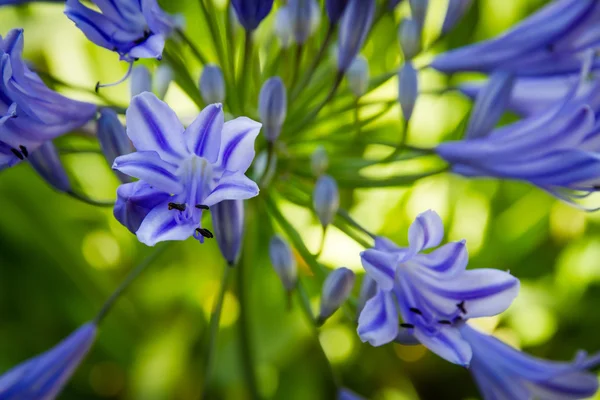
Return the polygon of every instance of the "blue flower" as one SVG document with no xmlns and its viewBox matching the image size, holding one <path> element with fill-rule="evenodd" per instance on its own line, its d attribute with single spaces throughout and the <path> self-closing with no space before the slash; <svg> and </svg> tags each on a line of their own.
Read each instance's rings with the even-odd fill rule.
<svg viewBox="0 0 600 400">
<path fill-rule="evenodd" d="M 424 250 L 439 246 L 444 234 L 442 221 L 434 211 L 428 211 L 419 215 L 409 229 L 409 248 L 400 248 L 386 238 L 377 238 L 374 248 L 361 253 L 362 264 L 366 271 L 378 284 L 378 291 L 366 304 L 359 318 L 358 332 L 362 340 L 376 346 L 391 342 L 397 337 L 402 328 L 409 330 L 421 343 L 440 356 L 451 362 L 466 366 L 471 358 L 471 350 L 454 325 L 465 319 L 495 315 L 505 310 L 516 296 L 519 288 L 519 281 L 506 272 L 492 269 L 479 269 L 464 271 L 469 259 L 464 241 L 448 243 L 427 254 L 419 254 Z M 399 313 L 403 321 L 399 325 Z"/>
<path fill-rule="evenodd" d="M 118 221 L 130 231 L 135 234 L 146 217 L 154 208 L 168 200 L 171 197 L 169 193 L 157 190 L 145 182 L 140 181 L 130 183 L 126 183 L 120 186 L 117 190 L 117 199 L 113 210 L 113 214 Z"/>
<path fill-rule="evenodd" d="M 240 23 L 247 31 L 252 31 L 256 29 L 262 21 L 271 11 L 273 4 L 273 0 L 232 0 L 231 2 Z"/>
<path fill-rule="evenodd" d="M 449 0 L 448 6 L 442 26 L 442 34 L 448 33 L 466 13 L 472 4 L 473 0 Z"/>
<path fill-rule="evenodd" d="M 212 220 L 216 238 L 220 251 L 230 266 L 235 265 L 238 261 L 242 244 L 244 231 L 244 202 L 241 200 L 224 200 L 211 207 Z"/>
<path fill-rule="evenodd" d="M 338 39 L 338 58 L 337 63 L 338 71 L 345 72 L 361 49 L 371 28 L 375 11 L 375 0 L 349 0 L 340 20 L 340 25 Z"/>
<path fill-rule="evenodd" d="M 60 392 L 88 352 L 94 342 L 97 332 L 96 324 L 89 323 L 82 326 L 63 341 L 48 351 L 22 363 L 0 376 L 0 398 L 7 400 L 36 399 L 54 399 Z"/>
<path fill-rule="evenodd" d="M 596 81 L 588 96 L 577 96 L 577 86 L 560 102 L 547 111 L 494 130 L 486 136 L 476 139 L 446 142 L 439 145 L 436 150 L 439 155 L 451 164 L 453 172 L 470 177 L 493 177 L 525 181 L 535 185 L 562 199 L 574 204 L 578 198 L 597 190 L 600 183 L 600 124 L 595 122 L 595 110 L 600 109 L 600 81 Z"/>
<path fill-rule="evenodd" d="M 23 44 L 23 30 L 16 29 L 9 32 L 5 38 L 0 38 L 0 70 L 2 78 L 0 85 L 0 170 L 14 165 L 27 158 L 29 154 L 49 140 L 78 128 L 95 117 L 96 105 L 71 100 L 49 89 L 34 72 L 29 69 L 22 58 Z"/>
<path fill-rule="evenodd" d="M 473 354 L 469 368 L 479 388 L 484 400 L 508 399 L 515 400 L 543 399 L 548 400 L 570 400 L 588 398 L 594 395 L 598 389 L 598 380 L 595 374 L 585 371 L 596 363 L 591 359 L 585 360 L 583 356 L 571 363 L 561 362 L 553 362 L 533 357 L 508 346 L 492 336 L 479 332 L 464 323 L 459 329 L 462 336 L 470 345 Z"/>
<path fill-rule="evenodd" d="M 144 182 L 160 193 L 168 193 L 170 197 L 154 207 L 145 217 L 136 233 L 139 240 L 150 246 L 165 240 L 184 240 L 193 235 L 202 242 L 204 237 L 212 237 L 212 233 L 200 227 L 200 221 L 203 210 L 224 200 L 242 200 L 256 196 L 258 192 L 257 184 L 244 175 L 254 158 L 254 141 L 260 130 L 261 124 L 243 117 L 225 123 L 221 104 L 213 104 L 206 107 L 186 130 L 173 111 L 153 94 L 146 92 L 133 98 L 126 114 L 127 122 L 127 134 L 137 151 L 117 158 L 112 167 Z"/>
<path fill-rule="evenodd" d="M 152 58 L 161 59 L 166 38 L 172 33 L 178 23 L 176 18 L 165 13 L 159 6 L 156 0 L 95 0 L 91 1 L 100 9 L 100 13 L 87 7 L 78 0 L 66 0 L 65 14 L 81 29 L 88 39 L 97 45 L 118 53 L 122 60 L 131 62 L 139 58 Z"/>
<path fill-rule="evenodd" d="M 325 5 L 327 15 L 332 25 L 336 24 L 340 18 L 343 14 L 348 3 L 348 0 L 326 0 Z"/>
<path fill-rule="evenodd" d="M 51 141 L 47 141 L 29 155 L 29 162 L 39 175 L 48 183 L 57 190 L 63 192 L 70 192 L 72 188 L 66 171 L 61 162 L 57 149 Z"/>
<path fill-rule="evenodd" d="M 548 75 L 561 73 L 574 72 L 579 69 L 581 52 L 598 45 L 600 41 L 600 32 L 597 23 L 600 12 L 600 4 L 595 0 L 558 0 L 551 3 L 497 38 L 449 51 L 437 56 L 431 64 L 433 68 L 448 73 L 460 71 L 479 71 L 488 72 L 499 69 L 510 71 L 520 75 Z M 595 66 L 600 66 L 598 61 Z"/>
</svg>

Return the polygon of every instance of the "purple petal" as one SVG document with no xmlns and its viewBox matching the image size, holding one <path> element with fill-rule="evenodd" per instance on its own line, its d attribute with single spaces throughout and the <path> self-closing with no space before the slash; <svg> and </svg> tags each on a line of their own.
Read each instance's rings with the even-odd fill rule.
<svg viewBox="0 0 600 400">
<path fill-rule="evenodd" d="M 254 142 L 260 131 L 262 124 L 245 117 L 241 117 L 225 123 L 221 138 L 221 145 L 218 162 L 226 170 L 233 171 L 246 172 L 253 160 L 255 156 Z"/>
<path fill-rule="evenodd" d="M 397 312 L 393 293 L 380 291 L 367 302 L 359 317 L 357 332 L 363 342 L 368 342 L 373 346 L 380 346 L 394 340 L 398 333 L 399 328 Z"/>
<path fill-rule="evenodd" d="M 150 211 L 143 221 L 136 233 L 139 241 L 149 246 L 154 246 L 157 242 L 177 240 L 184 240 L 194 235 L 195 230 L 198 226 L 198 222 L 195 222 L 194 219 L 182 220 L 178 220 L 177 216 L 178 211 L 174 210 L 169 210 L 168 203 L 173 200 L 170 199 L 160 204 Z"/>
<path fill-rule="evenodd" d="M 425 249 L 438 246 L 443 238 L 444 232 L 443 224 L 438 214 L 431 210 L 429 210 L 420 214 L 411 225 L 409 229 L 409 239 L 410 251 L 415 254 Z"/>
<path fill-rule="evenodd" d="M 259 190 L 256 183 L 241 173 L 225 173 L 217 185 L 208 196 L 204 199 L 203 204 L 211 206 L 225 200 L 243 200 L 254 197 L 258 194 Z"/>
<path fill-rule="evenodd" d="M 435 334 L 431 334 L 420 329 L 414 329 L 414 336 L 427 348 L 441 357 L 452 363 L 463 366 L 468 367 L 472 356 L 471 346 L 462 338 L 457 328 L 442 326 Z"/>
<path fill-rule="evenodd" d="M 133 97 L 130 106 L 126 112 L 127 126 L 127 134 L 138 151 L 154 151 L 158 153 L 162 159 L 168 162 L 176 164 L 188 153 L 185 147 L 183 134 L 184 129 L 176 115 L 168 105 L 160 100 L 152 93 L 146 92 Z"/>
<path fill-rule="evenodd" d="M 206 159 L 211 163 L 216 163 L 221 145 L 221 137 L 224 124 L 224 116 L 221 104 L 211 104 L 204 108 L 201 112 L 187 129 L 184 134 L 188 151 Z"/>
<path fill-rule="evenodd" d="M 451 277 L 464 271 L 468 263 L 468 253 L 464 240 L 459 242 L 452 242 L 444 245 L 428 254 L 418 254 L 412 259 L 416 262 L 435 271 L 435 272 L 444 274 L 444 276 Z"/>
<path fill-rule="evenodd" d="M 400 261 L 398 255 L 373 249 L 364 250 L 360 255 L 362 264 L 368 275 L 375 280 L 382 290 L 388 291 L 393 290 L 396 271 L 396 269 Z"/>
<path fill-rule="evenodd" d="M 177 168 L 161 159 L 157 153 L 153 151 L 139 151 L 116 158 L 113 167 L 123 173 L 139 179 L 164 192 L 175 194 L 181 193 L 184 189 L 176 174 Z"/>
<path fill-rule="evenodd" d="M 140 58 L 152 58 L 161 59 L 163 50 L 165 45 L 165 39 L 163 35 L 157 34 L 153 34 L 148 37 L 144 42 L 134 47 L 128 52 L 128 56 L 133 59 Z"/>
</svg>

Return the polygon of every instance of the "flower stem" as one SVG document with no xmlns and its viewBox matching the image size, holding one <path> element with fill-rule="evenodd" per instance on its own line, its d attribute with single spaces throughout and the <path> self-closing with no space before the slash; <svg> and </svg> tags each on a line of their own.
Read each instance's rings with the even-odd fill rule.
<svg viewBox="0 0 600 400">
<path fill-rule="evenodd" d="M 269 169 L 270 169 L 273 162 L 274 156 L 274 146 L 273 142 L 269 141 L 268 143 L 267 141 L 267 160 L 264 171 L 259 181 L 259 187 L 264 187 L 267 183 L 267 178 L 269 175 Z"/>
<path fill-rule="evenodd" d="M 103 306 L 93 321 L 97 324 L 101 323 L 114 304 L 135 279 L 167 249 L 168 245 L 169 244 L 161 243 L 154 249 L 152 253 L 148 256 L 140 263 L 126 276 L 125 280 L 121 283 L 104 304 Z"/>
<path fill-rule="evenodd" d="M 301 44 L 299 44 L 296 49 L 295 58 L 294 62 L 292 65 L 292 74 L 289 87 L 293 90 L 295 87 L 298 75 L 298 71 L 301 67 L 302 58 L 304 46 Z"/>
<path fill-rule="evenodd" d="M 201 64 L 206 65 L 208 62 L 206 56 L 204 56 L 191 40 L 185 33 L 183 30 L 178 28 L 176 31 L 178 35 L 188 46 L 192 52 Z"/>
<path fill-rule="evenodd" d="M 72 191 L 68 191 L 70 192 L 64 192 L 68 195 L 73 198 L 77 200 L 93 206 L 102 207 L 112 207 L 115 205 L 115 201 L 103 201 L 97 200 L 90 198 L 85 195 Z"/>
<path fill-rule="evenodd" d="M 250 394 L 250 399 L 260 399 L 256 378 L 254 356 L 252 345 L 252 340 L 249 323 L 247 305 L 246 280 L 245 278 L 247 263 L 242 260 L 237 267 L 237 291 L 239 303 L 239 335 L 241 351 L 242 365 L 244 373 Z"/>
<path fill-rule="evenodd" d="M 251 75 L 249 69 L 250 62 L 252 51 L 252 32 L 247 30 L 246 29 L 245 35 L 244 50 L 242 62 L 242 66 L 241 73 L 239 79 L 238 85 L 240 92 L 240 99 L 243 109 L 246 102 L 246 90 L 248 85 L 248 81 Z"/>
<path fill-rule="evenodd" d="M 230 281 L 231 270 L 234 266 L 230 265 L 225 267 L 221 283 L 219 292 L 212 309 L 209 327 L 207 348 L 204 361 L 204 387 L 201 399 L 207 398 L 207 390 L 212 374 L 214 360 L 214 356 L 216 352 L 219 329 L 219 325 L 221 317 L 225 294 Z"/>
</svg>

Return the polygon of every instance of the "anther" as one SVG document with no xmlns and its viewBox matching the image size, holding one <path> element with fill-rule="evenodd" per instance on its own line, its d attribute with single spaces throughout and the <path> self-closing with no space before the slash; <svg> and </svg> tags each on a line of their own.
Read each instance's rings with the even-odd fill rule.
<svg viewBox="0 0 600 400">
<path fill-rule="evenodd" d="M 463 321 L 463 318 L 459 316 L 457 316 L 453 319 L 452 323 L 455 324 L 461 321 Z"/>
<path fill-rule="evenodd" d="M 196 208 L 204 210 L 209 210 L 209 206 L 201 204 L 198 204 L 194 206 L 196 207 Z"/>
<path fill-rule="evenodd" d="M 414 326 L 413 324 L 406 323 L 402 323 L 401 322 L 400 327 L 405 328 L 411 329 L 415 327 Z"/>
<path fill-rule="evenodd" d="M 417 308 L 412 307 L 408 309 L 410 310 L 410 311 L 418 315 L 422 315 L 422 312 Z"/>
<path fill-rule="evenodd" d="M 196 232 L 206 238 L 213 238 L 214 236 L 210 230 L 203 228 L 198 228 L 197 227 Z"/>
<path fill-rule="evenodd" d="M 464 314 L 468 313 L 465 307 L 465 302 L 464 300 L 457 304 L 458 309 Z"/>
<path fill-rule="evenodd" d="M 439 320 L 438 323 L 445 325 L 452 325 L 452 322 L 448 320 Z"/>
<path fill-rule="evenodd" d="M 168 209 L 171 210 L 175 209 L 182 212 L 186 210 L 186 204 L 182 203 L 175 203 L 172 202 L 168 203 Z"/>
<path fill-rule="evenodd" d="M 27 148 L 25 146 L 21 145 L 19 147 L 21 151 L 24 156 L 24 157 L 28 157 L 29 154 Z"/>
<path fill-rule="evenodd" d="M 98 81 L 95 86 L 95 93 L 98 93 L 99 91 L 100 86 L 100 84 L 101 86 L 100 81 Z"/>
<path fill-rule="evenodd" d="M 11 152 L 17 157 L 21 160 L 24 160 L 24 158 L 23 154 L 22 154 L 17 150 L 13 148 L 11 148 Z"/>
</svg>

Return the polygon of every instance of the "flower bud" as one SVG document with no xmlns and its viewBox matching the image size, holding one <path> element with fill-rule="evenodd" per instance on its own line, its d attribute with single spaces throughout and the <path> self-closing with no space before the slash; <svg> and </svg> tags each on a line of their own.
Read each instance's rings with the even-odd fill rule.
<svg viewBox="0 0 600 400">
<path fill-rule="evenodd" d="M 399 100 L 405 121 L 409 121 L 412 115 L 418 94 L 418 79 L 417 72 L 414 68 L 411 62 L 406 62 L 399 72 Z"/>
<path fill-rule="evenodd" d="M 271 262 L 283 285 L 288 292 L 293 290 L 295 288 L 297 281 L 297 264 L 289 244 L 280 235 L 276 235 L 271 238 L 269 245 L 269 254 Z"/>
<path fill-rule="evenodd" d="M 170 85 L 173 80 L 174 74 L 172 68 L 164 62 L 156 69 L 154 76 L 154 89 L 157 95 L 160 99 L 164 99 L 165 96 Z"/>
<path fill-rule="evenodd" d="M 399 26 L 398 33 L 398 39 L 403 53 L 406 60 L 410 60 L 420 53 L 422 49 L 421 46 L 421 41 L 422 27 L 413 19 L 404 19 Z"/>
<path fill-rule="evenodd" d="M 288 48 L 292 43 L 292 35 L 293 37 L 292 26 L 290 16 L 289 7 L 283 6 L 278 9 L 275 16 L 275 20 L 274 31 L 280 42 L 282 48 Z"/>
<path fill-rule="evenodd" d="M 330 175 L 322 175 L 317 181 L 313 193 L 313 206 L 320 221 L 324 227 L 330 224 L 333 220 L 339 208 L 339 193 L 336 181 Z"/>
<path fill-rule="evenodd" d="M 376 293 L 378 288 L 376 282 L 369 274 L 365 274 L 361 286 L 357 307 L 357 315 L 359 315 L 363 309 L 367 301 L 373 297 Z"/>
<path fill-rule="evenodd" d="M 370 30 L 375 10 L 375 0 L 349 0 L 348 4 L 341 18 L 340 23 L 338 45 L 338 71 L 344 72 L 349 66 L 361 49 Z"/>
<path fill-rule="evenodd" d="M 359 55 L 354 60 L 346 72 L 346 76 L 348 83 L 350 89 L 356 97 L 360 97 L 365 94 L 368 89 L 369 83 L 369 66 L 367 60 L 363 56 Z"/>
<path fill-rule="evenodd" d="M 335 25 L 343 14 L 344 11 L 348 3 L 348 0 L 326 0 L 326 5 L 325 3 L 327 15 L 332 25 Z"/>
<path fill-rule="evenodd" d="M 171 194 L 159 192 L 143 181 L 135 181 L 137 182 L 128 183 L 121 185 L 117 190 L 117 199 L 113 211 L 114 217 L 131 232 L 135 234 L 139 228 L 142 222 L 152 209 L 169 198 Z"/>
<path fill-rule="evenodd" d="M 323 174 L 327 170 L 329 163 L 327 152 L 323 146 L 319 145 L 312 154 L 311 159 L 311 168 L 313 175 L 317 177 Z"/>
<path fill-rule="evenodd" d="M 289 0 L 287 5 L 291 26 L 291 30 L 293 34 L 295 42 L 299 44 L 304 44 L 308 38 L 312 35 L 317 28 L 320 22 L 320 10 L 318 5 L 315 0 Z"/>
<path fill-rule="evenodd" d="M 244 27 L 246 31 L 252 31 L 256 29 L 262 21 L 269 13 L 273 5 L 273 0 L 232 0 L 231 3 L 235 11 L 240 24 Z"/>
<path fill-rule="evenodd" d="M 126 133 L 125 129 L 119 120 L 115 111 L 109 108 L 100 108 L 100 117 L 97 122 L 97 136 L 103 155 L 111 167 L 116 158 L 122 155 L 128 154 L 135 151 Z M 123 183 L 132 182 L 129 176 L 116 171 L 117 176 Z"/>
<path fill-rule="evenodd" d="M 221 69 L 217 66 L 212 64 L 208 64 L 204 68 L 201 74 L 199 84 L 200 92 L 203 99 L 206 104 L 223 103 L 225 98 L 225 83 Z"/>
<path fill-rule="evenodd" d="M 221 252 L 223 256 L 231 267 L 235 265 L 239 258 L 244 230 L 244 204 L 242 200 L 225 200 L 216 204 L 210 208 L 213 224 L 214 234 Z"/>
<path fill-rule="evenodd" d="M 480 138 L 485 136 L 492 131 L 500 119 L 506 108 L 511 96 L 512 89 L 514 82 L 514 76 L 510 73 L 499 71 L 491 74 L 488 81 L 482 88 L 477 95 L 469 121 L 466 132 L 465 137 L 469 139 Z"/>
<path fill-rule="evenodd" d="M 30 163 L 37 173 L 49 184 L 57 190 L 63 192 L 69 192 L 72 188 L 68 176 L 60 159 L 57 149 L 51 141 L 46 141 L 38 148 L 29 154 L 28 159 Z"/>
<path fill-rule="evenodd" d="M 422 28 L 424 24 L 427 12 L 428 6 L 428 0 L 409 0 L 409 2 L 413 19 L 417 22 L 418 25 Z"/>
<path fill-rule="evenodd" d="M 345 267 L 341 267 L 329 273 L 323 285 L 320 312 L 316 322 L 321 325 L 345 302 L 350 295 L 354 285 L 355 275 L 352 271 Z"/>
<path fill-rule="evenodd" d="M 444 34 L 448 33 L 465 14 L 472 4 L 472 0 L 449 0 L 447 10 L 443 24 L 441 32 Z"/>
<path fill-rule="evenodd" d="M 259 97 L 259 112 L 261 120 L 263 124 L 263 131 L 267 140 L 272 143 L 277 139 L 280 134 L 282 126 L 285 120 L 287 112 L 287 93 L 283 81 L 278 77 L 271 77 L 262 86 Z"/>
<path fill-rule="evenodd" d="M 142 65 L 139 65 L 134 67 L 131 73 L 130 82 L 130 93 L 132 98 L 137 95 L 144 92 L 152 92 L 152 78 L 150 72 L 146 66 Z"/>
</svg>

